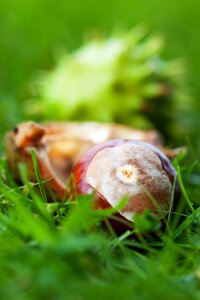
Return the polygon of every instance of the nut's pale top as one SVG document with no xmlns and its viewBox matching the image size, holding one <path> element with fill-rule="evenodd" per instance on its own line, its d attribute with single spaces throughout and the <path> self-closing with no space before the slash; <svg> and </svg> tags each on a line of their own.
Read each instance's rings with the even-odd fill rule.
<svg viewBox="0 0 200 300">
<path fill-rule="evenodd" d="M 158 209 L 167 210 L 169 209 L 170 197 L 172 186 L 168 176 L 162 167 L 159 157 L 150 149 L 142 145 L 131 143 L 127 143 L 114 147 L 104 148 L 97 153 L 92 160 L 88 168 L 86 175 L 86 182 L 101 194 L 109 203 L 114 208 L 124 196 L 129 196 L 129 201 L 120 213 L 128 220 L 132 220 L 133 214 L 141 212 L 146 208 L 154 211 Z M 155 207 L 155 203 L 152 199 L 156 201 L 157 205 Z"/>
</svg>

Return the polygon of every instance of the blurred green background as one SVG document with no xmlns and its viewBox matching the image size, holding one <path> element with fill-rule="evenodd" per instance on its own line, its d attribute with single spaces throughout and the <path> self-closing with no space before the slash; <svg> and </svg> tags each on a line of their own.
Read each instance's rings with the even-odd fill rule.
<svg viewBox="0 0 200 300">
<path fill-rule="evenodd" d="M 200 38 L 199 13 L 200 9 L 200 0 L 194 0 L 189 1 L 183 0 L 165 0 L 161 1 L 157 0 L 125 0 L 95 1 L 89 0 L 81 1 L 73 0 L 75 1 L 30 0 L 26 2 L 23 0 L 1 0 L 0 5 L 0 114 L 1 129 L 0 130 L 1 135 L 8 129 L 16 123 L 24 118 L 20 108 L 22 101 L 28 97 L 29 93 L 30 83 L 40 69 L 48 69 L 55 65 L 55 55 L 64 48 L 70 51 L 81 45 L 84 37 L 96 31 L 101 31 L 104 33 L 110 33 L 115 28 L 121 27 L 127 29 L 139 23 L 147 25 L 151 31 L 164 35 L 166 42 L 164 57 L 168 59 L 172 58 L 181 57 L 186 58 L 190 81 L 191 93 L 194 99 L 194 131 L 197 135 L 200 128 L 200 105 L 198 99 L 200 92 L 200 60 L 199 56 Z"/>
</svg>

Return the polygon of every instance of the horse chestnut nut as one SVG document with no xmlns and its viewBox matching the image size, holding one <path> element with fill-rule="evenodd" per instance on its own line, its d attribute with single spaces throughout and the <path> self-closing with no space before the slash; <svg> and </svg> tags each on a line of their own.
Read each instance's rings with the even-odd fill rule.
<svg viewBox="0 0 200 300">
<path fill-rule="evenodd" d="M 128 201 L 123 209 L 118 213 L 131 222 L 135 213 L 142 213 L 145 209 L 149 209 L 153 214 L 158 214 L 158 207 L 166 216 L 166 212 L 169 211 L 172 188 L 176 172 L 168 158 L 156 147 L 148 143 L 140 141 L 124 140 L 113 140 L 91 148 L 86 154 L 78 163 L 74 169 L 73 172 L 75 178 L 77 193 L 82 194 L 86 194 L 95 192 L 95 202 L 94 207 L 101 208 L 115 207 L 124 196 L 128 196 Z M 179 192 L 179 185 L 176 180 L 175 187 L 175 197 L 178 198 Z"/>
</svg>

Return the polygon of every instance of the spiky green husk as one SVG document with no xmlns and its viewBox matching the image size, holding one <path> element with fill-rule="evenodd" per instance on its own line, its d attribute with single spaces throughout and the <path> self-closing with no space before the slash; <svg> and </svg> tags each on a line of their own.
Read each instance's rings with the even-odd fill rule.
<svg viewBox="0 0 200 300">
<path fill-rule="evenodd" d="M 128 32 L 118 35 L 114 35 L 106 39 L 93 39 L 86 43 L 76 51 L 63 57 L 58 63 L 54 70 L 46 74 L 42 79 L 40 93 L 40 101 L 44 114 L 49 118 L 70 120 L 77 119 L 84 120 L 115 121 L 143 128 L 151 127 L 153 125 L 163 132 L 165 136 L 171 137 L 184 134 L 187 127 L 182 122 L 180 125 L 179 119 L 188 108 L 188 98 L 185 91 L 185 75 L 181 61 L 170 61 L 168 62 L 161 58 L 160 53 L 163 48 L 163 41 L 161 37 L 154 37 L 147 35 L 143 28 L 138 27 Z"/>
</svg>

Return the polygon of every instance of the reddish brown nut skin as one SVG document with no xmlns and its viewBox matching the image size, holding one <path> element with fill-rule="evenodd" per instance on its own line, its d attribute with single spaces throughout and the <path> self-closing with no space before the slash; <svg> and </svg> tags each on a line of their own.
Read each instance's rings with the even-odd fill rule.
<svg viewBox="0 0 200 300">
<path fill-rule="evenodd" d="M 93 187 L 87 183 L 86 178 L 86 174 L 89 166 L 96 155 L 102 150 L 106 148 L 114 148 L 126 144 L 130 144 L 139 145 L 147 148 L 153 152 L 159 159 L 163 170 L 167 175 L 172 186 L 177 173 L 169 160 L 159 149 L 152 145 L 148 143 L 140 141 L 124 140 L 112 140 L 105 143 L 96 146 L 90 149 L 86 154 L 79 162 L 74 169 L 73 172 L 75 178 L 77 193 L 80 194 L 86 194 L 94 192 Z M 105 197 L 97 190 L 95 192 L 95 207 L 102 208 L 107 208 L 111 206 Z M 174 198 L 176 202 L 179 198 L 180 194 L 180 190 L 179 185 L 176 179 L 175 188 L 175 193 Z"/>
</svg>

